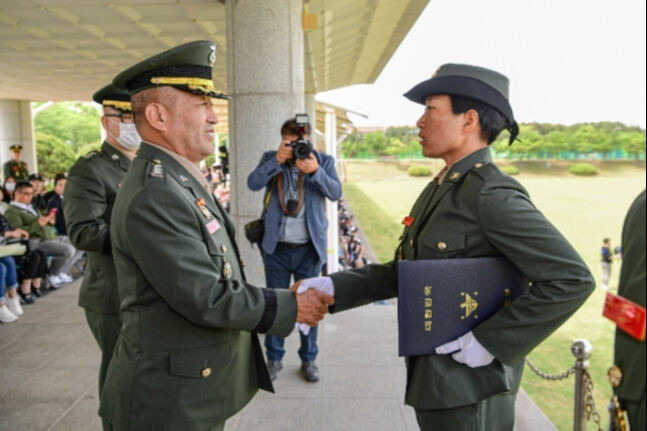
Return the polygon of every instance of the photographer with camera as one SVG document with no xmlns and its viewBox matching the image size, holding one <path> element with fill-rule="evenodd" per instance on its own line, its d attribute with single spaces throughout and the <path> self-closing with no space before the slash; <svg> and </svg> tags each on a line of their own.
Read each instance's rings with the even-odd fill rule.
<svg viewBox="0 0 647 431">
<path fill-rule="evenodd" d="M 265 229 L 260 245 L 263 258 L 267 287 L 286 289 L 291 285 L 290 278 L 294 276 L 294 282 L 302 279 L 319 275 L 322 263 L 326 258 L 326 232 L 328 224 L 326 217 L 325 198 L 335 201 L 341 197 L 341 186 L 335 168 L 335 158 L 315 151 L 310 141 L 311 127 L 305 114 L 299 114 L 294 118 L 286 121 L 281 128 L 282 140 L 277 151 L 265 152 L 255 170 L 248 176 L 247 183 L 251 190 L 256 191 L 265 187 L 265 197 L 269 196 L 264 214 Z M 316 340 L 318 327 L 312 327 L 307 336 L 300 332 L 301 346 L 298 352 L 302 362 L 301 370 L 306 381 L 315 382 L 319 380 L 319 372 L 314 362 L 318 351 Z M 266 334 L 265 341 L 270 376 L 273 381 L 282 367 L 281 361 L 284 354 L 284 338 Z"/>
</svg>

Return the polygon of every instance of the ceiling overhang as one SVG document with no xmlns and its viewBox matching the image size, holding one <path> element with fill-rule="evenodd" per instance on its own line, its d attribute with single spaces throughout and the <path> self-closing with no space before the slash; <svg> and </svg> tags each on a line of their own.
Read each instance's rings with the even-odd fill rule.
<svg viewBox="0 0 647 431">
<path fill-rule="evenodd" d="M 92 94 L 125 68 L 142 59 L 179 44 L 198 39 L 208 39 L 216 42 L 218 60 L 213 70 L 214 84 L 226 91 L 227 83 L 226 49 L 226 4 L 216 0 L 133 0 L 112 2 L 104 0 L 0 0 L 0 99 L 33 100 L 90 100 Z M 305 0 L 304 11 L 316 16 L 317 27 L 304 32 L 306 92 L 317 93 L 353 84 L 374 82 L 429 0 Z"/>
</svg>

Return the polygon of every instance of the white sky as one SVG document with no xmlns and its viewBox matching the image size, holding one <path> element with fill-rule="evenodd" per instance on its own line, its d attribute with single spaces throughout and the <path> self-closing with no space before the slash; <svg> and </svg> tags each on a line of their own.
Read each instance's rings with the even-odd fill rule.
<svg viewBox="0 0 647 431">
<path fill-rule="evenodd" d="M 357 85 L 318 94 L 317 99 L 366 114 L 369 118 L 351 117 L 359 125 L 414 125 L 423 108 L 405 99 L 402 94 L 418 82 L 429 78 L 440 64 L 452 62 L 474 64 L 494 69 L 510 77 L 510 98 L 517 122 L 537 121 L 567 124 L 598 121 L 617 121 L 646 128 L 646 39 L 645 0 L 431 0 L 411 30 L 374 84 Z"/>
</svg>

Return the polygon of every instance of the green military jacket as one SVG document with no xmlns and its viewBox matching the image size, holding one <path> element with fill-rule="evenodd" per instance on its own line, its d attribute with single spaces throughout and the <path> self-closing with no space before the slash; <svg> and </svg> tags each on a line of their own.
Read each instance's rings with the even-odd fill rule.
<svg viewBox="0 0 647 431">
<path fill-rule="evenodd" d="M 5 178 L 11 175 L 18 181 L 22 180 L 27 182 L 29 174 L 27 166 L 25 162 L 21 161 L 17 162 L 14 160 L 10 160 L 4 164 L 3 171 Z"/>
<path fill-rule="evenodd" d="M 43 226 L 38 222 L 39 216 L 34 215 L 28 211 L 10 204 L 5 212 L 5 216 L 8 222 L 13 229 L 20 228 L 27 231 L 32 239 L 52 240 L 56 239 L 56 235 L 51 225 L 47 224 Z"/>
<path fill-rule="evenodd" d="M 647 286 L 646 271 L 646 195 L 644 190 L 632 204 L 624 223 L 622 237 L 622 263 L 618 291 L 619 295 L 645 307 Z M 647 359 L 645 341 L 639 342 L 618 328 L 615 336 L 614 362 L 623 371 L 623 377 L 620 385 L 614 391 L 620 399 L 638 403 L 645 396 L 646 388 L 645 366 Z M 635 424 L 631 424 L 633 429 Z"/>
<path fill-rule="evenodd" d="M 259 288 L 247 283 L 242 269 L 232 221 L 220 205 L 185 168 L 167 153 L 152 145 L 143 143 L 125 178 L 115 203 L 111 229 L 113 254 L 117 271 L 122 328 L 106 378 L 99 414 L 119 430 L 206 430 L 233 415 L 249 401 L 259 388 L 273 390 L 255 330 L 286 337 L 294 326 L 297 309 L 295 296 L 291 291 Z"/>
<path fill-rule="evenodd" d="M 445 409 L 472 404 L 496 394 L 517 391 L 523 369 L 525 355 L 563 323 L 585 300 L 594 288 L 593 277 L 581 258 L 568 242 L 531 202 L 526 191 L 518 182 L 503 173 L 492 163 L 489 148 L 483 148 L 460 160 L 451 167 L 439 187 L 434 180 L 424 189 L 408 215 L 414 218 L 412 225 L 405 227 L 394 261 L 330 275 L 335 285 L 335 303 L 332 313 L 397 295 L 397 259 L 440 259 L 466 257 L 504 256 L 519 268 L 532 283 L 529 293 L 519 298 L 474 329 L 473 333 L 482 345 L 496 357 L 489 366 L 477 368 L 470 368 L 453 360 L 450 354 L 410 357 L 406 359 L 408 369 L 406 403 L 419 409 Z"/>
<path fill-rule="evenodd" d="M 87 252 L 87 268 L 79 294 L 79 305 L 88 310 L 103 314 L 118 314 L 119 302 L 117 287 L 117 279 L 112 254 L 110 235 L 110 227 L 112 208 L 120 185 L 131 162 L 129 158 L 105 141 L 100 150 L 94 151 L 78 159 L 70 170 L 67 180 L 63 205 L 67 231 L 72 244 L 77 248 Z"/>
</svg>

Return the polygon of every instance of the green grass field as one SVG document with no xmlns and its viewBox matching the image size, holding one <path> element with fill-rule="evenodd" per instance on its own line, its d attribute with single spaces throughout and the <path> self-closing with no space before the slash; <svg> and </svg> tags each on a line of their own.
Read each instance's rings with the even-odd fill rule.
<svg viewBox="0 0 647 431">
<path fill-rule="evenodd" d="M 515 177 L 527 189 L 534 203 L 577 249 L 598 281 L 601 274 L 599 252 L 603 236 L 611 238 L 612 246 L 619 245 L 624 217 L 632 201 L 645 187 L 645 168 L 643 164 L 609 162 L 599 165 L 600 175 L 593 177 L 575 177 L 556 165 L 548 168 L 538 163 L 520 168 L 521 174 Z M 431 178 L 411 178 L 406 175 L 406 168 L 412 164 L 428 164 L 435 173 L 443 166 L 441 161 L 426 161 L 405 163 L 366 161 L 347 161 L 344 170 L 345 177 L 344 194 L 381 262 L 391 260 L 401 229 L 400 221 L 408 212 L 416 198 Z M 596 405 L 605 426 L 607 422 L 606 408 L 611 392 L 605 372 L 612 363 L 613 324 L 601 316 L 605 293 L 600 288 L 596 290 L 578 312 L 548 339 L 534 350 L 528 357 L 542 370 L 551 374 L 561 373 L 572 366 L 574 361 L 569 349 L 575 339 L 584 338 L 590 341 L 594 348 L 590 368 L 594 380 Z M 572 429 L 573 393 L 573 377 L 557 382 L 542 380 L 526 368 L 522 384 L 524 388 L 561 431 Z M 611 289 L 617 288 L 620 265 L 617 261 L 613 266 Z M 596 429 L 591 422 L 588 429 Z"/>
</svg>

